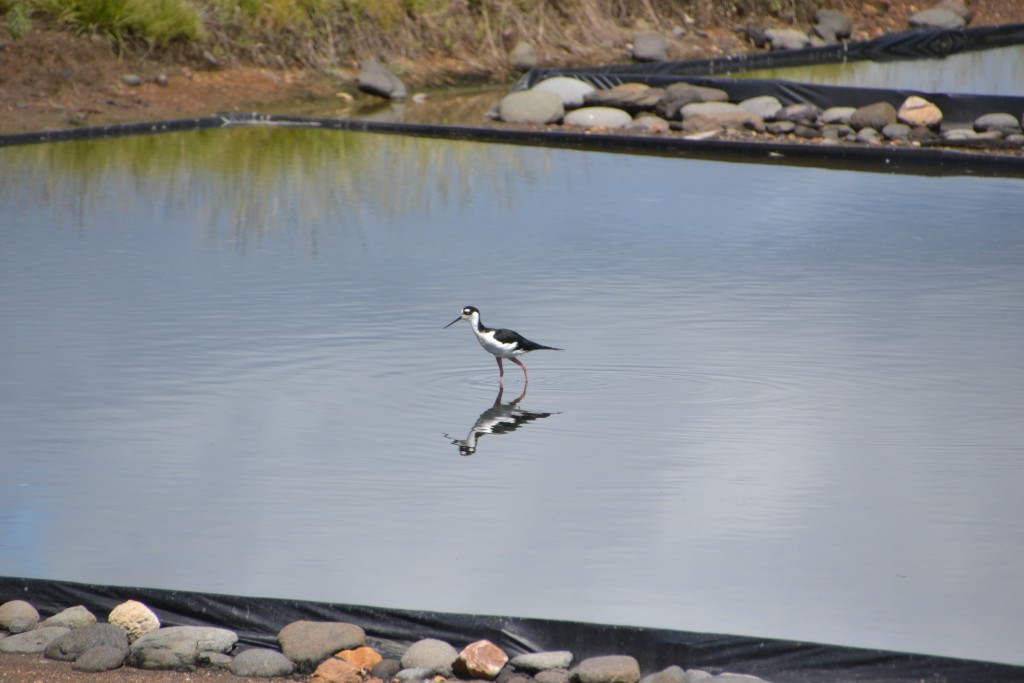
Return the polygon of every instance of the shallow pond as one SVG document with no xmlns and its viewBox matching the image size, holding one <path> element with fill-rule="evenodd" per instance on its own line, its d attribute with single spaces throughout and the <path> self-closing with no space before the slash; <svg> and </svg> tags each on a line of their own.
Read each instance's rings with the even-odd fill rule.
<svg viewBox="0 0 1024 683">
<path fill-rule="evenodd" d="M 449 611 L 533 616 L 790 638 L 1024 663 L 1019 637 L 1024 606 L 1024 225 L 1020 180 L 912 177 L 425 140 L 408 137 L 278 128 L 234 129 L 0 149 L 0 574 Z M 510 363 L 500 394 L 496 367 L 463 322 L 442 330 L 468 303 L 481 308 L 485 322 L 567 350 L 529 354 L 530 390 Z"/>
</svg>

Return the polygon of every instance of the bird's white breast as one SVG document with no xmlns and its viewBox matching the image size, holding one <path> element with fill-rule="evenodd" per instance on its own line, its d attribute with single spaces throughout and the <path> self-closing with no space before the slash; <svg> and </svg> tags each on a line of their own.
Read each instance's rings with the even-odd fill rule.
<svg viewBox="0 0 1024 683">
<path fill-rule="evenodd" d="M 474 332 L 481 346 L 491 354 L 504 358 L 511 358 L 524 352 L 514 343 L 501 343 L 494 338 L 494 330 L 489 330 L 482 332 L 474 328 Z"/>
</svg>

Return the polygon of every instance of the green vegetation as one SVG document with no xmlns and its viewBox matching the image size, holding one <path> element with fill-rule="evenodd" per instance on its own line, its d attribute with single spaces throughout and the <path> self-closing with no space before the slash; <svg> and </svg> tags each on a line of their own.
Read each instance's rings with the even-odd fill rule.
<svg viewBox="0 0 1024 683">
<path fill-rule="evenodd" d="M 785 11 L 789 19 L 807 17 L 821 0 L 476 0 L 0 0 L 0 18 L 14 39 L 25 35 L 34 25 L 55 23 L 77 33 L 106 36 L 118 49 L 171 50 L 194 57 L 205 52 L 246 63 L 278 66 L 287 64 L 326 69 L 370 57 L 397 64 L 456 57 L 466 71 L 494 76 L 503 70 L 506 52 L 519 40 L 529 40 L 539 47 L 547 64 L 563 63 L 621 48 L 640 24 L 668 31 L 695 21 L 701 26 L 728 25 L 747 14 Z"/>
</svg>

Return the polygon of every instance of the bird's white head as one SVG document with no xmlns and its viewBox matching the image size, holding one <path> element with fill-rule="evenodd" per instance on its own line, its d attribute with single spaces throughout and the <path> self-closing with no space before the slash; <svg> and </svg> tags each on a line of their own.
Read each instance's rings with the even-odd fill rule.
<svg viewBox="0 0 1024 683">
<path fill-rule="evenodd" d="M 479 310 L 472 306 L 467 306 L 463 308 L 460 316 L 444 327 L 446 328 L 461 320 L 469 320 L 473 326 L 477 326 L 479 319 Z"/>
</svg>

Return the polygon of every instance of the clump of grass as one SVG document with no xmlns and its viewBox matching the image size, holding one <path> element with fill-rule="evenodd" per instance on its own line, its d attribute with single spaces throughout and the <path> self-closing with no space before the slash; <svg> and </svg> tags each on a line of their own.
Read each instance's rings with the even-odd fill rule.
<svg viewBox="0 0 1024 683">
<path fill-rule="evenodd" d="M 189 43 L 204 40 L 207 34 L 199 8 L 188 0 L 24 0 L 15 4 L 15 11 L 19 8 L 55 19 L 80 34 L 99 34 L 107 37 L 115 44 L 122 47 L 128 42 L 140 41 L 152 46 L 165 47 L 173 43 Z"/>
</svg>

